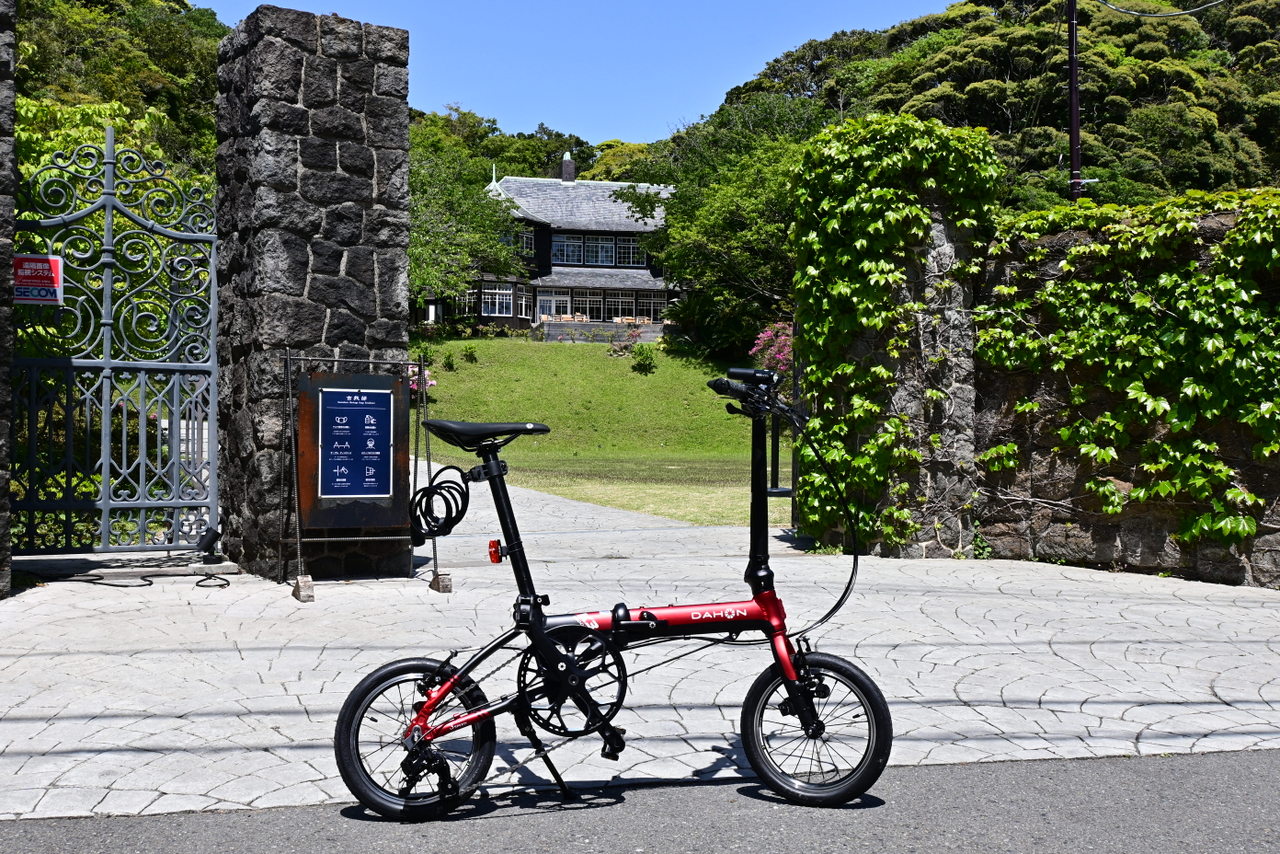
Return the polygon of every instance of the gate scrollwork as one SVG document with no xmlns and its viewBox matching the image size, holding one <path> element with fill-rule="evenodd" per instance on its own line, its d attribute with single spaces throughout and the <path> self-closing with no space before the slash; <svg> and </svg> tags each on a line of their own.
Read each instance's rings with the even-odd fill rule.
<svg viewBox="0 0 1280 854">
<path fill-rule="evenodd" d="M 40 168 L 20 187 L 15 253 L 61 257 L 63 269 L 62 305 L 15 305 L 13 527 L 15 552 L 190 548 L 207 528 L 217 525 L 216 444 L 216 249 L 213 208 L 208 191 L 173 178 L 162 164 L 130 149 L 116 149 L 111 128 L 103 146 L 83 145 Z"/>
</svg>

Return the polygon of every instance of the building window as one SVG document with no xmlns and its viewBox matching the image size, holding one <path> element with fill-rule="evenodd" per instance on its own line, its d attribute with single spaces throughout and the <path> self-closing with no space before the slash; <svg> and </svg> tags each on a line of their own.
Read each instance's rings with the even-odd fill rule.
<svg viewBox="0 0 1280 854">
<path fill-rule="evenodd" d="M 533 256 L 535 253 L 535 236 L 533 231 L 529 230 L 524 230 L 518 233 L 517 247 L 520 254 L 526 256 Z"/>
<path fill-rule="evenodd" d="M 517 316 L 521 318 L 530 318 L 532 309 L 532 295 L 530 289 L 524 285 L 519 285 L 516 291 L 516 304 Z"/>
<path fill-rule="evenodd" d="M 468 289 L 465 293 L 456 298 L 453 302 L 456 314 L 464 316 L 469 316 L 475 313 L 477 295 L 475 289 Z"/>
<path fill-rule="evenodd" d="M 562 316 L 570 315 L 570 296 L 568 290 L 560 290 L 538 289 L 537 294 L 537 309 L 540 320 L 557 320 Z"/>
<path fill-rule="evenodd" d="M 642 267 L 646 265 L 646 257 L 644 252 L 639 246 L 637 237 L 631 236 L 618 236 L 617 241 L 617 266 L 629 266 Z"/>
<path fill-rule="evenodd" d="M 667 303 L 665 294 L 658 292 L 642 292 L 637 295 L 636 302 L 636 309 L 637 317 L 649 320 L 653 322 L 659 322 Z"/>
<path fill-rule="evenodd" d="M 575 320 L 581 317 L 591 321 L 601 321 L 603 317 L 603 292 L 599 290 L 576 290 L 573 294 L 573 309 Z"/>
<path fill-rule="evenodd" d="M 610 236 L 588 235 L 585 239 L 585 263 L 589 265 L 614 266 L 615 262 L 615 253 L 614 238 Z"/>
<path fill-rule="evenodd" d="M 582 235 L 556 234 L 552 236 L 552 264 L 583 264 L 583 240 Z"/>
<path fill-rule="evenodd" d="M 513 298 L 513 288 L 512 284 L 494 283 L 487 283 L 482 287 L 481 314 L 485 316 L 503 316 L 508 317 L 512 316 Z"/>
<path fill-rule="evenodd" d="M 635 311 L 635 302 L 633 292 L 629 291 L 609 291 L 605 298 L 605 315 L 615 322 L 621 322 L 624 317 L 634 319 Z"/>
</svg>

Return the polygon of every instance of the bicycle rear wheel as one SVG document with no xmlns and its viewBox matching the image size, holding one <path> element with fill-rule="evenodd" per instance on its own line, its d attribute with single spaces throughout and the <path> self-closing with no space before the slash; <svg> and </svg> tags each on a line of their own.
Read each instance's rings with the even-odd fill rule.
<svg viewBox="0 0 1280 854">
<path fill-rule="evenodd" d="M 748 691 L 742 711 L 742 734 L 746 755 L 753 769 L 769 787 L 790 801 L 804 805 L 832 805 L 847 802 L 868 790 L 879 777 L 889 758 L 893 730 L 888 706 L 877 686 L 863 671 L 844 659 L 819 652 L 805 655 L 806 672 L 801 674 L 801 683 L 811 696 L 823 731 L 814 738 L 806 734 L 792 706 L 781 671 L 776 663 L 762 673 Z"/>
<path fill-rule="evenodd" d="M 339 771 L 348 788 L 364 806 L 386 817 L 419 821 L 445 813 L 471 794 L 487 774 L 495 752 L 495 730 L 492 718 L 482 719 L 430 742 L 407 749 L 404 739 L 419 704 L 429 691 L 453 675 L 457 669 L 431 659 L 417 658 L 387 663 L 363 679 L 349 695 L 340 712 L 335 732 L 335 753 Z M 480 688 L 464 676 L 451 693 L 442 699 L 427 723 L 434 726 L 488 703 Z"/>
</svg>

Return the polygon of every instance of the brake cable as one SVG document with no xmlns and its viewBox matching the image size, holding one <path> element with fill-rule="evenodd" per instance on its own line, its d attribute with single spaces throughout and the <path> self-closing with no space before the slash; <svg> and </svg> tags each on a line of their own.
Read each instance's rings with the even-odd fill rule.
<svg viewBox="0 0 1280 854">
<path fill-rule="evenodd" d="M 853 558 L 849 576 L 841 593 L 833 605 L 821 617 L 802 629 L 787 634 L 792 640 L 801 638 L 828 622 L 844 607 L 853 592 L 858 575 L 861 544 L 858 534 L 861 512 L 853 502 L 849 492 L 849 483 L 839 479 L 804 429 L 807 417 L 803 416 L 793 407 L 778 400 L 772 387 L 767 390 L 758 386 L 745 386 L 753 399 L 749 405 L 756 409 L 761 417 L 767 413 L 779 415 L 787 420 L 792 426 L 794 435 L 804 442 L 831 482 L 841 484 L 841 513 L 849 527 L 853 540 L 852 544 Z M 750 645 L 768 642 L 768 638 L 746 640 L 728 639 L 719 642 L 731 645 Z"/>
</svg>

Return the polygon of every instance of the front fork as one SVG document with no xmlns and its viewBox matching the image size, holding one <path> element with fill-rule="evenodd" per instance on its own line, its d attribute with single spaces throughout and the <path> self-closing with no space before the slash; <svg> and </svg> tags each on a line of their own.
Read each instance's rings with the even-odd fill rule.
<svg viewBox="0 0 1280 854">
<path fill-rule="evenodd" d="M 776 664 L 782 675 L 787 697 L 780 709 L 784 715 L 795 715 L 799 720 L 804 731 L 809 738 L 818 738 L 825 732 L 825 726 L 818 716 L 815 701 L 827 695 L 822 692 L 829 690 L 810 675 L 804 657 L 812 650 L 807 638 L 801 638 L 798 651 L 784 631 L 778 631 L 771 635 L 771 645 Z"/>
</svg>

